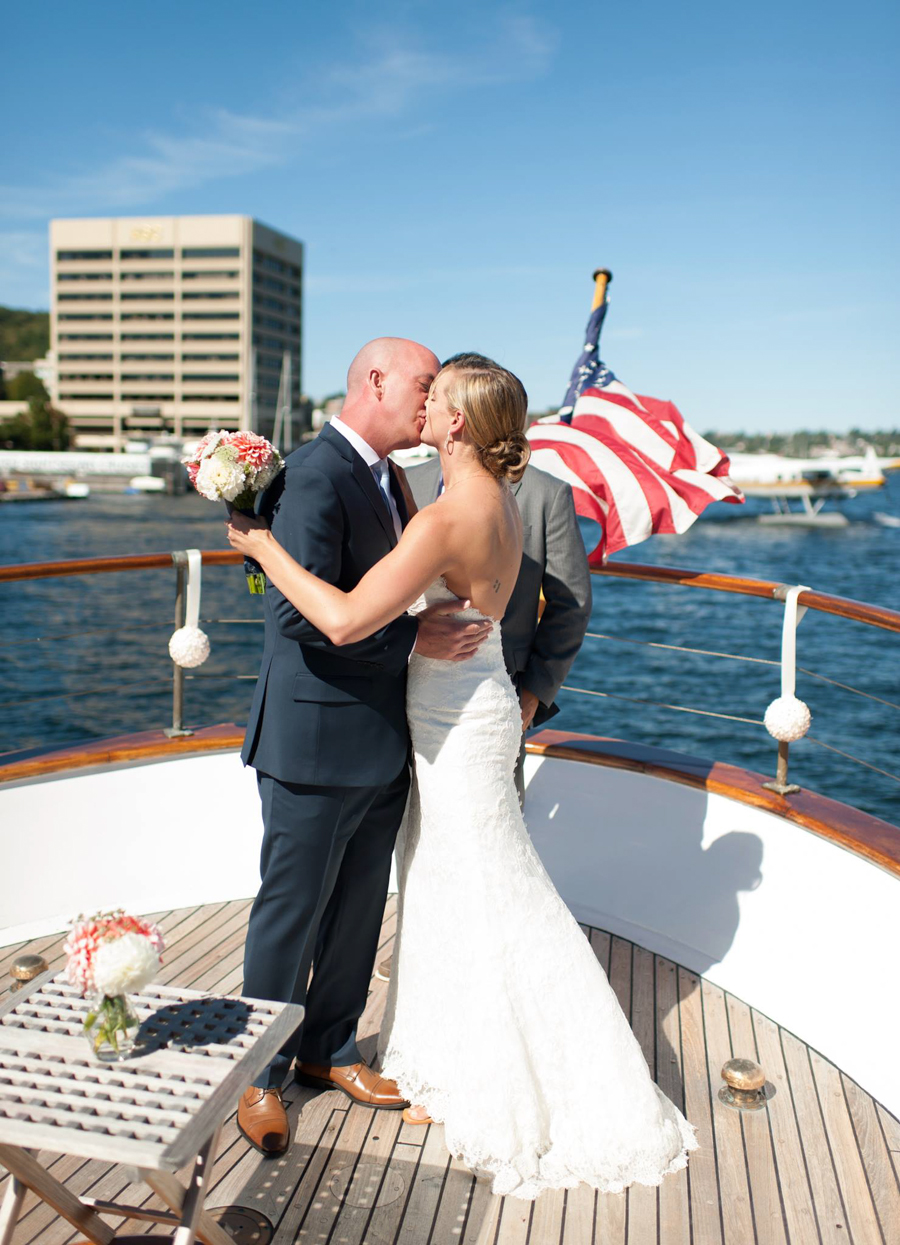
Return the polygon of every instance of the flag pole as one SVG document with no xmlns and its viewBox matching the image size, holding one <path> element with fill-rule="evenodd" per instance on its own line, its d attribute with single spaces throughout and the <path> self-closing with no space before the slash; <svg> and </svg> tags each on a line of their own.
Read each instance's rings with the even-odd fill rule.
<svg viewBox="0 0 900 1245">
<path fill-rule="evenodd" d="M 594 311 L 603 304 L 606 300 L 607 287 L 614 277 L 610 269 L 602 268 L 594 271 L 593 276 L 595 283 L 594 293 L 591 311 Z"/>
</svg>

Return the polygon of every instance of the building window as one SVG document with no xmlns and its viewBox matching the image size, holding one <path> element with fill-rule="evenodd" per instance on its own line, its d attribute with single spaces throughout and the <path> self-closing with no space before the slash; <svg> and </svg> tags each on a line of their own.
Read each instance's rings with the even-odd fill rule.
<svg viewBox="0 0 900 1245">
<path fill-rule="evenodd" d="M 198 394 L 192 393 L 184 395 L 184 400 L 194 402 L 239 402 L 239 395 L 235 394 Z"/>
<path fill-rule="evenodd" d="M 88 334 L 73 334 L 61 333 L 57 336 L 59 341 L 87 341 L 91 342 L 112 341 L 114 336 L 110 333 Z"/>
<path fill-rule="evenodd" d="M 82 393 L 60 392 L 60 400 L 67 401 L 109 401 L 113 400 L 113 393 Z"/>
<path fill-rule="evenodd" d="M 181 275 L 183 280 L 191 280 L 196 279 L 209 280 L 232 279 L 239 279 L 241 273 L 237 270 L 198 270 L 196 271 L 183 271 Z"/>
<path fill-rule="evenodd" d="M 209 312 L 185 312 L 181 315 L 183 320 L 236 320 L 240 319 L 240 312 L 211 311 Z"/>
<path fill-rule="evenodd" d="M 173 373 L 123 373 L 121 377 L 122 382 L 173 382 L 175 378 Z"/>
<path fill-rule="evenodd" d="M 91 361 L 112 360 L 114 356 L 110 353 L 97 354 L 93 353 L 75 353 L 65 352 L 58 355 L 60 361 Z"/>
<path fill-rule="evenodd" d="M 184 332 L 182 335 L 182 341 L 240 341 L 240 333 L 194 333 Z"/>
<path fill-rule="evenodd" d="M 68 383 L 77 382 L 100 381 L 112 381 L 114 378 L 112 373 L 91 374 L 73 373 L 65 372 L 60 375 L 60 380 Z"/>
<path fill-rule="evenodd" d="M 182 361 L 239 361 L 239 353 L 218 353 L 214 354 L 192 353 L 182 353 L 181 358 Z"/>
<path fill-rule="evenodd" d="M 122 398 L 132 401 L 172 401 L 174 396 L 170 393 L 166 394 L 131 392 L 126 393 L 123 391 Z"/>
<path fill-rule="evenodd" d="M 182 296 L 183 300 L 211 299 L 237 299 L 240 295 L 239 291 L 228 291 L 220 290 L 218 291 L 183 291 Z"/>
<path fill-rule="evenodd" d="M 254 296 L 258 302 L 262 301 L 263 295 L 256 292 L 265 290 L 280 295 L 284 298 L 292 300 L 298 304 L 300 300 L 300 288 L 271 278 L 262 278 L 255 274 L 254 279 Z M 291 313 L 295 312 L 292 306 Z"/>
<path fill-rule="evenodd" d="M 168 248 L 153 248 L 149 249 L 120 249 L 119 256 L 121 260 L 167 259 L 174 259 L 174 249 Z"/>
<path fill-rule="evenodd" d="M 300 268 L 272 256 L 268 255 L 254 249 L 254 265 L 259 268 L 279 274 L 293 277 L 299 280 L 301 273 Z"/>
<path fill-rule="evenodd" d="M 267 354 L 260 351 L 257 352 L 257 367 L 260 369 L 266 369 L 280 371 L 282 366 L 284 349 L 280 349 L 278 353 L 274 355 Z M 291 356 L 292 364 L 295 368 L 299 368 L 299 351 L 293 350 L 288 350 Z"/>
<path fill-rule="evenodd" d="M 121 333 L 121 341 L 174 341 L 174 333 Z"/>
<path fill-rule="evenodd" d="M 141 301 L 158 300 L 170 301 L 174 300 L 174 292 L 170 291 L 158 292 L 140 291 L 138 292 L 122 292 L 120 296 L 121 301 Z"/>
<path fill-rule="evenodd" d="M 145 272 L 139 271 L 129 271 L 120 273 L 120 281 L 157 280 L 172 279 L 174 275 L 173 271 L 168 271 L 158 270 Z"/>
<path fill-rule="evenodd" d="M 151 354 L 131 353 L 122 353 L 120 357 L 122 361 L 151 361 L 155 362 L 168 361 L 174 361 L 174 355 L 170 353 Z M 171 380 L 171 377 L 166 378 Z"/>
<path fill-rule="evenodd" d="M 68 301 L 112 301 L 112 293 L 100 293 L 78 292 L 76 293 L 59 293 L 57 296 L 57 302 Z"/>
<path fill-rule="evenodd" d="M 183 247 L 181 253 L 183 259 L 216 258 L 240 258 L 240 247 Z"/>
<path fill-rule="evenodd" d="M 60 313 L 58 317 L 59 321 L 111 321 L 113 318 L 112 314 L 96 313 Z"/>
<path fill-rule="evenodd" d="M 112 273 L 108 272 L 84 273 L 69 273 L 61 272 L 56 274 L 58 282 L 112 280 Z"/>
<path fill-rule="evenodd" d="M 112 250 L 84 250 L 76 251 L 58 250 L 56 254 L 57 261 L 92 260 L 111 260 L 113 256 Z"/>
<path fill-rule="evenodd" d="M 283 316 L 291 319 L 296 318 L 299 309 L 278 299 L 268 296 L 254 296 L 254 304 L 256 308 L 263 308 L 275 311 Z"/>
<path fill-rule="evenodd" d="M 273 329 L 277 331 L 284 332 L 288 332 L 288 326 L 284 324 L 280 321 L 269 316 L 265 316 L 254 314 L 253 319 L 254 325 L 263 328 Z"/>
<path fill-rule="evenodd" d="M 183 373 L 182 380 L 186 382 L 205 382 L 209 383 L 232 382 L 238 382 L 240 378 L 238 373 L 218 374 L 205 374 Z"/>
<path fill-rule="evenodd" d="M 140 311 L 132 313 L 123 313 L 120 317 L 122 321 L 133 321 L 137 320 L 158 321 L 170 321 L 174 320 L 174 313 Z"/>
</svg>

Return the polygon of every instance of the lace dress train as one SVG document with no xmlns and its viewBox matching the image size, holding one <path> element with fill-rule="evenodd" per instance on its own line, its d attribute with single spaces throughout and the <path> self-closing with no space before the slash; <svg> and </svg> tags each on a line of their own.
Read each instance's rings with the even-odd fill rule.
<svg viewBox="0 0 900 1245">
<path fill-rule="evenodd" d="M 398 849 L 400 895 L 392 971 L 380 1045 L 384 1073 L 397 1081 L 403 1094 L 444 1124 L 447 1148 L 478 1173 L 492 1177 L 494 1192 L 531 1200 L 546 1188 L 572 1187 L 581 1182 L 614 1193 L 635 1182 L 653 1186 L 684 1165 L 696 1142 L 693 1128 L 652 1081 L 642 1051 L 585 936 L 556 891 L 531 842 L 520 811 L 512 775 L 521 737 L 518 703 L 503 662 L 498 626 L 474 658 L 459 664 L 412 656 L 409 673 L 408 713 L 415 756 L 415 779 Z M 422 604 L 453 597 L 441 580 L 426 595 Z"/>
</svg>

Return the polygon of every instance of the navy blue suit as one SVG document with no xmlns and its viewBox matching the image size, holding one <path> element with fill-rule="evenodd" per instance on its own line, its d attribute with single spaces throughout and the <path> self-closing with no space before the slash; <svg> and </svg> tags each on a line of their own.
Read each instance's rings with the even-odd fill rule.
<svg viewBox="0 0 900 1245">
<path fill-rule="evenodd" d="M 405 708 L 406 672 L 418 625 L 406 614 L 362 641 L 337 648 L 298 612 L 270 582 L 265 597 L 266 633 L 259 678 L 251 707 L 242 759 L 257 770 L 264 822 L 260 889 L 252 908 L 245 950 L 244 994 L 307 1005 L 305 1025 L 256 1083 L 280 1086 L 295 1053 L 305 1062 L 339 1065 L 357 1063 L 356 1024 L 365 1006 L 388 884 L 392 851 L 409 787 L 409 740 Z M 280 543 L 303 567 L 347 592 L 397 544 L 391 515 L 370 468 L 338 431 L 326 426 L 317 438 L 288 456 L 284 470 L 263 496 L 260 509 Z M 402 492 L 392 475 L 392 489 L 402 523 L 409 518 Z M 311 963 L 314 980 L 306 992 Z"/>
</svg>

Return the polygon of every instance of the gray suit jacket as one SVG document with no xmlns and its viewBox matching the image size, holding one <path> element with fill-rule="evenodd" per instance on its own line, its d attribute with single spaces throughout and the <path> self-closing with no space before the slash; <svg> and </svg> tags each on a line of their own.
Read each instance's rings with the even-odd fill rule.
<svg viewBox="0 0 900 1245">
<path fill-rule="evenodd" d="M 591 579 L 584 546 L 578 525 L 570 486 L 529 465 L 520 483 L 513 486 L 523 522 L 523 556 L 519 576 L 501 625 L 503 650 L 507 668 L 518 690 L 523 687 L 535 694 L 541 703 L 534 717 L 537 726 L 559 711 L 554 701 L 582 644 L 592 608 Z M 418 509 L 436 500 L 440 479 L 440 460 L 436 457 L 405 472 Z M 542 617 L 538 619 L 539 600 L 542 587 L 546 603 Z"/>
</svg>

